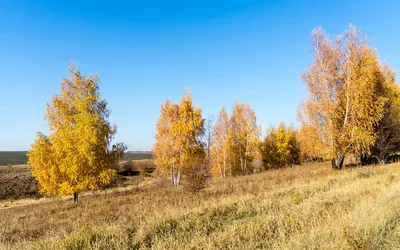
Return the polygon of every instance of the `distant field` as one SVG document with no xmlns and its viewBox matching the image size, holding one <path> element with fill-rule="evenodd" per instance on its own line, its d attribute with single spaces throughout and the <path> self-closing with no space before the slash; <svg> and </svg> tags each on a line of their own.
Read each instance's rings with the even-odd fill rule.
<svg viewBox="0 0 400 250">
<path fill-rule="evenodd" d="M 149 159 L 153 159 L 153 155 L 149 153 L 126 153 L 124 156 L 123 160 L 125 161 L 138 160 Z"/>
<path fill-rule="evenodd" d="M 27 155 L 26 157 L 27 152 L 25 151 L 0 151 L 0 166 L 10 164 L 16 165 L 21 164 L 26 164 L 27 162 Z"/>
<path fill-rule="evenodd" d="M 0 166 L 3 166 L 9 164 L 16 165 L 27 164 L 27 160 L 28 160 L 26 155 L 28 151 L 0 151 Z M 146 153 L 126 153 L 123 159 L 124 161 L 137 160 L 147 159 L 151 159 L 153 158 L 152 154 Z"/>
</svg>

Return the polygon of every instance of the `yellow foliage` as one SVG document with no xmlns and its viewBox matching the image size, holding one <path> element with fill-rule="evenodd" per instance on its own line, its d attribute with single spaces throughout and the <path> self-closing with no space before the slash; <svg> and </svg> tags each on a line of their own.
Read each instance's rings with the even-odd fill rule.
<svg viewBox="0 0 400 250">
<path fill-rule="evenodd" d="M 282 121 L 277 128 L 273 127 L 274 126 L 270 127 L 264 140 L 261 144 L 261 149 L 264 165 L 266 169 L 275 168 L 281 168 L 285 166 L 291 166 L 294 164 L 300 164 L 300 152 L 297 141 L 296 132 L 292 127 L 286 127 Z"/>
<path fill-rule="evenodd" d="M 64 195 L 76 193 L 87 190 L 96 190 L 110 182 L 115 173 L 111 166 L 121 157 L 126 147 L 122 144 L 113 145 L 110 150 L 109 145 L 117 130 L 116 125 L 111 125 L 108 120 L 109 114 L 106 101 L 101 99 L 98 83 L 100 79 L 96 76 L 84 77 L 73 64 L 70 69 L 70 79 L 62 79 L 61 86 L 61 93 L 53 97 L 51 103 L 47 104 L 46 114 L 45 118 L 48 122 L 51 136 L 47 137 L 40 132 L 28 153 L 29 163 L 33 170 L 32 174 L 39 181 L 42 193 L 49 195 Z"/>
<path fill-rule="evenodd" d="M 341 168 L 346 154 L 351 153 L 358 154 L 368 152 L 376 139 L 374 127 L 383 116 L 384 105 L 387 100 L 381 94 L 385 78 L 380 67 L 376 50 L 371 48 L 358 30 L 352 24 L 347 31 L 333 42 L 327 38 L 323 30 L 319 28 L 313 31 L 312 38 L 314 50 L 314 62 L 301 77 L 309 90 L 309 97 L 300 108 L 299 115 L 303 126 L 313 127 L 327 151 L 328 155 L 332 160 L 332 166 Z"/>
<path fill-rule="evenodd" d="M 197 162 L 205 157 L 204 144 L 201 139 L 204 134 L 204 121 L 202 117 L 200 108 L 195 108 L 192 103 L 192 98 L 189 91 L 185 89 L 185 93 L 179 105 L 166 101 L 161 107 L 161 112 L 157 127 L 156 142 L 153 149 L 153 153 L 155 157 L 155 162 L 160 172 L 165 174 L 170 173 L 172 185 L 180 185 L 181 176 L 185 169 L 189 169 L 194 166 L 193 162 Z"/>
<path fill-rule="evenodd" d="M 221 178 L 225 178 L 230 171 L 228 170 L 229 164 L 228 160 L 229 160 L 228 156 L 229 152 L 229 145 L 227 140 L 230 127 L 229 118 L 224 108 L 222 108 L 219 114 L 218 119 L 214 125 L 212 138 L 211 149 L 211 170 L 214 177 Z"/>
<path fill-rule="evenodd" d="M 318 134 L 318 131 L 315 127 L 304 124 L 297 133 L 297 136 L 296 136 L 301 154 L 301 161 L 306 162 L 320 160 L 329 159 L 328 156 L 327 151 L 325 147 Z"/>
<path fill-rule="evenodd" d="M 253 172 L 252 161 L 257 157 L 259 157 L 259 139 L 260 129 L 256 124 L 256 115 L 249 104 L 243 104 L 236 101 L 234 105 L 231 117 L 229 119 L 224 109 L 221 110 L 219 118 L 214 127 L 212 153 L 212 171 L 214 176 L 224 178 L 228 175 L 234 176 L 239 175 L 245 175 Z"/>
</svg>

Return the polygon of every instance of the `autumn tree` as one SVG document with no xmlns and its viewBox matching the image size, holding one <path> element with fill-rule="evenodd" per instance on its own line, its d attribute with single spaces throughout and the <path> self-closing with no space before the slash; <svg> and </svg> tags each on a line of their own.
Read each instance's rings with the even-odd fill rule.
<svg viewBox="0 0 400 250">
<path fill-rule="evenodd" d="M 381 94 L 384 78 L 381 71 L 376 50 L 370 47 L 368 43 L 354 26 L 350 25 L 348 30 L 333 41 L 329 39 L 321 28 L 315 29 L 312 34 L 312 40 L 314 56 L 314 62 L 302 76 L 302 78 L 308 89 L 309 97 L 301 107 L 302 121 L 303 126 L 311 126 L 315 129 L 329 156 L 332 160 L 332 167 L 341 169 L 346 155 L 350 153 L 357 155 L 368 152 L 375 141 L 376 137 L 374 127 L 383 116 L 384 106 L 386 100 Z"/>
<path fill-rule="evenodd" d="M 276 129 L 274 126 L 270 126 L 267 131 L 266 135 L 260 146 L 264 166 L 266 170 L 278 167 L 278 156 L 277 152 L 278 152 L 277 144 Z"/>
<path fill-rule="evenodd" d="M 205 133 L 204 139 L 205 149 L 207 157 L 206 165 L 207 164 L 210 168 L 211 164 L 211 159 L 212 155 L 211 154 L 211 150 L 213 142 L 212 137 L 214 131 L 213 122 L 213 118 L 211 117 L 207 118 L 209 119 L 205 119 L 205 124 L 204 129 L 205 127 L 204 135 Z"/>
<path fill-rule="evenodd" d="M 205 134 L 205 122 L 201 114 L 201 109 L 193 106 L 192 97 L 190 92 L 187 88 L 183 97 L 181 100 L 179 107 L 179 117 L 176 128 L 176 133 L 179 135 L 177 139 L 179 150 L 179 164 L 178 173 L 183 172 L 185 174 L 190 172 L 192 173 L 187 183 L 191 185 L 191 181 L 202 182 L 206 179 L 198 178 L 196 177 L 206 175 L 207 166 L 205 162 L 205 146 L 202 139 Z"/>
<path fill-rule="evenodd" d="M 164 175 L 169 173 L 171 178 L 171 184 L 174 186 L 178 185 L 180 178 L 180 174 L 177 173 L 179 165 L 179 146 L 177 142 L 176 125 L 178 121 L 179 115 L 179 105 L 172 103 L 169 101 L 165 101 L 161 108 L 160 117 L 158 121 L 156 129 L 157 133 L 155 137 L 156 142 L 153 149 L 154 159 L 155 163 L 157 167 L 157 171 Z"/>
<path fill-rule="evenodd" d="M 177 186 L 181 183 L 182 174 L 200 165 L 193 162 L 203 162 L 205 158 L 204 144 L 202 140 L 205 132 L 204 123 L 201 113 L 201 109 L 193 106 L 191 94 L 187 89 L 185 93 L 179 105 L 167 101 L 161 108 L 161 113 L 160 118 L 157 124 L 157 133 L 155 137 L 156 141 L 153 151 L 155 156 L 155 165 L 163 171 L 170 170 L 171 181 L 173 186 Z"/>
<path fill-rule="evenodd" d="M 221 178 L 226 178 L 228 173 L 230 172 L 229 167 L 230 167 L 229 160 L 229 149 L 228 136 L 230 128 L 229 117 L 224 108 L 222 108 L 220 112 L 217 120 L 214 125 L 213 133 L 212 137 L 211 158 L 211 168 L 214 176 Z"/>
<path fill-rule="evenodd" d="M 233 107 L 232 115 L 231 115 L 229 123 L 230 123 L 227 140 L 229 148 L 229 156 L 231 168 L 231 175 L 245 175 L 253 172 L 253 168 L 251 164 L 254 159 L 254 156 L 258 153 L 259 147 L 259 139 L 260 129 L 256 123 L 256 115 L 249 104 L 244 104 L 236 101 Z"/>
<path fill-rule="evenodd" d="M 369 154 L 363 154 L 360 158 L 362 165 L 369 163 L 375 158 L 382 164 L 386 164 L 389 158 L 400 151 L 400 88 L 395 78 L 395 73 L 386 65 L 382 67 L 382 71 L 385 77 L 383 92 L 382 94 L 387 100 L 384 107 L 384 115 L 375 128 L 376 136 L 376 141 L 372 146 Z"/>
<path fill-rule="evenodd" d="M 32 174 L 40 184 L 40 193 L 53 196 L 74 194 L 74 202 L 78 203 L 78 193 L 87 190 L 95 190 L 109 184 L 115 173 L 111 166 L 122 157 L 126 147 L 123 143 L 110 146 L 112 140 L 117 131 L 116 125 L 111 125 L 109 121 L 110 112 L 107 108 L 107 103 L 101 96 L 99 92 L 99 79 L 97 75 L 86 77 L 72 64 L 69 79 L 63 78 L 61 82 L 61 93 L 54 96 L 47 105 L 45 118 L 48 122 L 50 133 L 49 137 L 39 132 L 36 139 L 28 153 L 29 164 L 32 168 Z"/>
<path fill-rule="evenodd" d="M 288 165 L 292 166 L 295 165 L 299 165 L 302 163 L 301 160 L 301 150 L 298 141 L 297 132 L 293 125 L 286 127 L 286 132 L 288 135 L 288 141 L 290 156 L 288 161 Z"/>
<path fill-rule="evenodd" d="M 271 126 L 267 132 L 263 142 L 261 144 L 261 151 L 263 158 L 264 165 L 266 169 L 277 168 L 281 168 L 287 166 L 291 166 L 295 164 L 300 164 L 300 152 L 297 141 L 296 135 L 293 126 L 286 126 L 282 121 L 277 128 Z"/>
<path fill-rule="evenodd" d="M 296 136 L 300 153 L 300 161 L 306 163 L 315 161 L 328 159 L 328 158 L 324 144 L 321 140 L 318 134 L 319 131 L 313 126 L 308 126 L 310 125 L 303 124 L 300 129 L 296 134 Z"/>
</svg>

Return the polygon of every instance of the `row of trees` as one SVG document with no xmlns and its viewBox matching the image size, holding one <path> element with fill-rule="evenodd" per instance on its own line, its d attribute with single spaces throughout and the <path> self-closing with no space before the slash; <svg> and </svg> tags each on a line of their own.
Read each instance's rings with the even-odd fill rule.
<svg viewBox="0 0 400 250">
<path fill-rule="evenodd" d="M 332 41 L 326 35 L 324 31 L 320 28 L 315 29 L 312 34 L 312 40 L 314 55 L 314 62 L 301 77 L 308 88 L 309 98 L 300 105 L 299 112 L 299 119 L 301 123 L 301 128 L 299 132 L 299 141 L 303 149 L 303 155 L 306 160 L 323 159 L 331 159 L 332 167 L 341 169 L 346 155 L 350 155 L 358 157 L 363 165 L 375 160 L 385 163 L 391 155 L 400 151 L 400 92 L 399 87 L 395 80 L 395 75 L 388 65 L 380 64 L 377 52 L 354 26 L 350 25 L 349 29 Z"/>
<path fill-rule="evenodd" d="M 208 148 L 207 152 L 200 150 L 202 158 L 208 155 L 207 165 L 214 176 L 220 178 L 231 176 L 251 174 L 254 170 L 253 161 L 261 158 L 265 169 L 279 168 L 316 160 L 331 160 L 333 168 L 342 169 L 346 155 L 358 157 L 362 165 L 377 161 L 385 164 L 390 157 L 400 151 L 400 89 L 395 79 L 395 75 L 388 65 L 380 63 L 376 51 L 355 27 L 351 25 L 346 31 L 331 41 L 320 27 L 312 31 L 312 41 L 314 52 L 314 62 L 301 77 L 308 88 L 309 96 L 299 107 L 298 116 L 301 126 L 297 132 L 292 126 L 287 127 L 282 123 L 277 128 L 271 127 L 267 132 L 264 140 L 260 140 L 261 129 L 256 125 L 256 115 L 249 105 L 235 102 L 231 116 L 223 109 L 213 127 L 212 135 L 205 144 Z M 204 133 L 204 127 L 199 129 L 197 141 L 201 144 L 201 137 Z M 159 140 L 160 132 L 158 132 L 155 153 L 163 143 Z M 160 156 L 156 153 L 156 161 L 160 167 Z M 185 135 L 180 135 L 182 139 L 170 139 L 174 141 L 185 140 Z M 177 133 L 165 133 L 168 137 Z M 198 118 L 204 122 L 199 111 Z M 178 114 L 176 122 L 180 119 Z M 186 160 L 191 161 L 189 156 Z"/>
<path fill-rule="evenodd" d="M 255 170 L 255 162 L 263 162 L 263 169 L 280 168 L 309 161 L 329 159 L 332 163 L 332 167 L 342 169 L 346 155 L 357 156 L 363 165 L 375 161 L 385 163 L 394 155 L 400 151 L 400 89 L 395 78 L 395 74 L 388 65 L 380 63 L 376 51 L 355 27 L 351 25 L 347 31 L 331 40 L 320 27 L 312 32 L 314 62 L 302 76 L 303 80 L 309 91 L 309 97 L 299 106 L 298 117 L 301 125 L 299 131 L 282 123 L 277 128 L 272 127 L 268 130 L 264 139 L 260 139 L 261 129 L 257 125 L 256 114 L 250 105 L 235 101 L 230 116 L 223 108 L 214 124 L 202 118 L 201 109 L 193 106 L 191 93 L 187 89 L 179 104 L 166 101 L 161 107 L 160 117 L 157 126 L 156 142 L 153 151 L 158 172 L 170 176 L 172 185 L 179 186 L 184 175 L 186 185 L 193 191 L 201 189 L 210 173 L 216 178 L 252 174 Z M 111 166 L 123 156 L 126 146 L 122 143 L 110 145 L 118 128 L 109 122 L 109 111 L 99 92 L 99 78 L 95 76 L 85 77 L 72 65 L 70 69 L 70 78 L 61 80 L 61 94 L 54 96 L 47 106 L 45 118 L 49 123 L 50 136 L 39 133 L 28 154 L 29 162 L 34 176 L 39 181 L 42 193 L 50 195 L 74 194 L 75 202 L 78 202 L 78 193 L 87 190 L 96 190 L 108 184 L 116 173 Z"/>
<path fill-rule="evenodd" d="M 72 64 L 69 78 L 62 78 L 60 94 L 55 95 L 47 105 L 45 118 L 48 122 L 50 135 L 38 134 L 28 153 L 29 164 L 32 168 L 32 174 L 39 181 L 41 193 L 52 196 L 74 194 L 74 200 L 77 204 L 79 191 L 96 190 L 108 185 L 116 173 L 113 165 L 121 159 L 127 147 L 121 143 L 110 145 L 117 131 L 117 127 L 109 122 L 109 111 L 105 100 L 101 98 L 99 90 L 99 79 L 97 75 L 86 77 Z M 230 118 L 223 108 L 216 123 L 212 124 L 210 120 L 206 123 L 201 114 L 201 109 L 193 106 L 191 93 L 187 89 L 179 105 L 168 101 L 162 104 L 160 118 L 157 124 L 156 142 L 154 149 L 155 162 L 158 167 L 158 172 L 170 176 L 172 185 L 176 186 L 180 184 L 183 175 L 190 190 L 195 191 L 203 188 L 210 172 L 219 178 L 250 174 L 254 171 L 253 163 L 254 159 L 261 159 L 264 154 L 260 149 L 260 129 L 256 124 L 256 116 L 250 105 L 235 102 Z M 285 136 L 282 141 L 278 139 L 278 149 L 287 144 Z M 269 162 L 268 168 L 275 166 L 275 162 Z M 282 156 L 278 162 L 282 168 Z M 281 132 L 278 128 L 278 138 Z M 291 134 L 287 139 L 292 140 Z"/>
<path fill-rule="evenodd" d="M 204 186 L 205 181 L 210 174 L 214 177 L 223 179 L 230 176 L 247 175 L 255 171 L 255 162 L 262 162 L 265 169 L 280 168 L 300 163 L 300 151 L 297 141 L 297 133 L 293 126 L 285 126 L 282 122 L 277 128 L 271 127 L 263 141 L 260 139 L 261 129 L 257 124 L 256 114 L 249 104 L 235 102 L 229 116 L 223 107 L 217 119 L 212 126 L 210 120 L 206 121 L 202 117 L 200 108 L 194 108 L 190 93 L 187 89 L 179 105 L 167 100 L 161 107 L 160 117 L 157 124 L 156 142 L 153 149 L 155 160 L 159 173 L 170 176 L 172 185 L 176 186 L 180 184 L 183 175 L 186 179 L 185 183 L 192 190 L 196 190 Z"/>
</svg>

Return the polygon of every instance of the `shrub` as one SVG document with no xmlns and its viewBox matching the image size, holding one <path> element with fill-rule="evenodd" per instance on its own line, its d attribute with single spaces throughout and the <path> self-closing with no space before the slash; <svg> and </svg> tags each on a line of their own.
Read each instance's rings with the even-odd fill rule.
<svg viewBox="0 0 400 250">
<path fill-rule="evenodd" d="M 142 169 L 142 171 L 141 169 L 139 175 L 142 177 L 151 177 L 151 174 L 148 172 Z"/>
<path fill-rule="evenodd" d="M 185 177 L 184 182 L 185 189 L 193 193 L 197 193 L 199 192 L 206 187 L 207 181 L 209 177 L 209 165 L 203 162 L 195 161 L 189 168 L 185 169 L 184 174 Z"/>
</svg>

